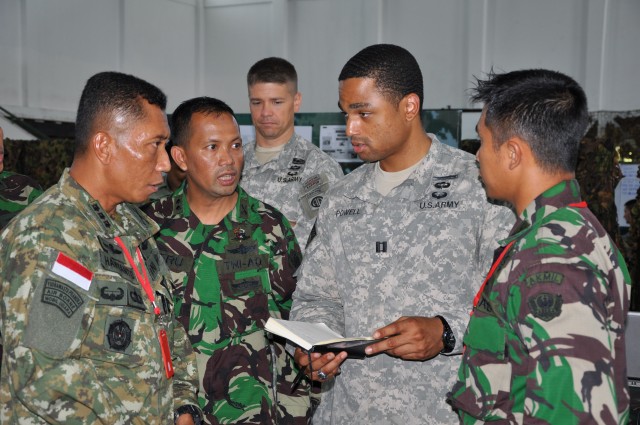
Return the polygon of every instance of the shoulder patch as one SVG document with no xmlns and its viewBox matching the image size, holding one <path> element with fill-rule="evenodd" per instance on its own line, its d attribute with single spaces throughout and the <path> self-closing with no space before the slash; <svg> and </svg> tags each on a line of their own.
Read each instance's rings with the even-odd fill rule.
<svg viewBox="0 0 640 425">
<path fill-rule="evenodd" d="M 540 294 L 530 297 L 527 301 L 528 306 L 533 316 L 547 322 L 560 315 L 563 302 L 562 296 L 549 293 L 540 293 Z"/>
<path fill-rule="evenodd" d="M 68 318 L 74 315 L 83 304 L 84 300 L 76 290 L 65 283 L 53 279 L 47 278 L 44 283 L 41 299 L 42 302 L 56 307 Z"/>
</svg>

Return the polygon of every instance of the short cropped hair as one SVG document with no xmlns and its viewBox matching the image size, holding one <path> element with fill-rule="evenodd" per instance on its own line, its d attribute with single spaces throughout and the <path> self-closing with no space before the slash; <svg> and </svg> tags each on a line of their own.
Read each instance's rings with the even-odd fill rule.
<svg viewBox="0 0 640 425">
<path fill-rule="evenodd" d="M 402 47 L 390 44 L 375 44 L 363 49 L 350 59 L 344 66 L 337 80 L 341 81 L 351 78 L 369 78 L 374 80 L 377 88 L 389 101 L 397 107 L 400 101 L 407 95 L 413 93 L 419 97 L 421 111 L 424 97 L 423 77 L 418 63 L 413 55 Z"/>
<path fill-rule="evenodd" d="M 82 92 L 77 113 L 75 129 L 75 155 L 81 154 L 86 151 L 96 123 L 103 120 L 111 120 L 117 115 L 124 115 L 128 119 L 133 120 L 143 118 L 144 114 L 142 101 L 143 99 L 165 111 L 167 100 L 166 96 L 159 88 L 148 82 L 134 76 L 118 72 L 107 71 L 96 74 L 88 80 Z"/>
<path fill-rule="evenodd" d="M 184 147 L 189 139 L 191 134 L 190 129 L 190 124 L 192 116 L 197 113 L 201 113 L 205 115 L 212 115 L 219 116 L 226 113 L 234 117 L 234 113 L 231 107 L 221 100 L 204 96 L 190 99 L 181 103 L 175 110 L 171 116 L 171 121 L 172 141 L 174 145 Z"/>
<path fill-rule="evenodd" d="M 548 173 L 575 172 L 580 142 L 586 131 L 589 120 L 586 95 L 580 85 L 570 77 L 559 72 L 542 69 L 530 69 L 498 74 L 491 71 L 485 80 L 477 79 L 476 87 L 472 91 L 472 101 L 483 102 L 485 111 L 485 124 L 492 132 L 496 149 L 509 138 L 516 136 L 526 141 L 530 147 L 538 165 Z"/>
<path fill-rule="evenodd" d="M 285 59 L 277 57 L 269 57 L 260 60 L 253 65 L 249 70 L 247 76 L 247 85 L 250 87 L 258 83 L 274 83 L 283 84 L 292 83 L 296 93 L 298 90 L 298 79 L 295 67 Z"/>
</svg>

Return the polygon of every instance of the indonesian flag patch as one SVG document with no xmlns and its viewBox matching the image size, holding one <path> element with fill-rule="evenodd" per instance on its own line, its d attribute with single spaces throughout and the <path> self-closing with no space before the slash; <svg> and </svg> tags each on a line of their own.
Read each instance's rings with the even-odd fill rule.
<svg viewBox="0 0 640 425">
<path fill-rule="evenodd" d="M 59 253 L 56 260 L 52 268 L 52 272 L 61 277 L 73 283 L 87 292 L 90 286 L 93 275 L 91 271 L 81 264 L 73 259 L 60 252 Z"/>
</svg>

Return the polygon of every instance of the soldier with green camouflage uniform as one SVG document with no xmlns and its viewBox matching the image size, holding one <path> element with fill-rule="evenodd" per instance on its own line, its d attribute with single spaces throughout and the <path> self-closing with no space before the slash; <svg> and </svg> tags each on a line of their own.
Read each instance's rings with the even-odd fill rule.
<svg viewBox="0 0 640 425">
<path fill-rule="evenodd" d="M 307 376 L 324 382 L 321 402 L 314 416 L 314 424 L 392 424 L 415 425 L 453 423 L 457 417 L 445 400 L 447 390 L 453 385 L 459 357 L 450 355 L 461 351 L 461 336 L 468 318 L 468 307 L 477 284 L 473 283 L 489 263 L 498 237 L 505 236 L 514 216 L 510 209 L 489 203 L 478 179 L 478 170 L 472 155 L 442 144 L 431 134 L 425 133 L 419 116 L 423 99 L 422 74 L 415 58 L 402 47 L 390 45 L 375 45 L 362 50 L 347 62 L 340 75 L 340 105 L 347 119 L 346 129 L 356 152 L 368 162 L 344 177 L 327 194 L 318 214 L 316 238 L 310 242 L 301 266 L 291 314 L 292 319 L 323 323 L 347 337 L 373 336 L 390 338 L 366 348 L 369 355 L 365 360 L 346 359 L 346 354 L 312 354 L 312 373 L 306 368 Z M 301 366 L 308 366 L 308 356 L 298 348 L 295 358 Z"/>
<path fill-rule="evenodd" d="M 153 192 L 170 164 L 163 146 L 170 134 L 165 112 L 166 96 L 155 86 L 129 75 L 117 73 L 99 73 L 90 78 L 82 93 L 76 126 L 76 151 L 72 167 L 65 171 L 59 182 L 23 211 L 1 234 L 0 265 L 2 272 L 0 295 L 1 329 L 5 350 L 0 381 L 0 423 L 41 424 L 171 424 L 193 424 L 199 413 L 196 396 L 197 373 L 194 355 L 184 330 L 174 318 L 167 270 L 152 236 L 159 227 L 131 203 L 143 202 Z"/>
<path fill-rule="evenodd" d="M 2 230 L 15 215 L 22 210 L 42 193 L 40 186 L 36 181 L 27 176 L 4 170 L 4 153 L 3 130 L 0 126 L 0 230 Z"/>
<path fill-rule="evenodd" d="M 252 196 L 279 209 L 287 218 L 293 227 L 303 253 L 305 248 L 323 198 L 330 185 L 343 176 L 342 170 L 338 163 L 315 145 L 295 133 L 294 116 L 301 104 L 302 96 L 298 90 L 296 70 L 292 64 L 281 58 L 270 57 L 260 60 L 251 67 L 247 76 L 251 116 L 256 132 L 256 140 L 244 145 L 245 164 L 241 182 L 243 188 Z"/>
<path fill-rule="evenodd" d="M 520 216 L 509 237 L 502 242 L 492 269 L 477 296 L 464 340 L 466 346 L 457 382 L 449 395 L 451 404 L 459 411 L 461 423 L 469 424 L 490 422 L 516 424 L 626 424 L 629 416 L 629 396 L 626 381 L 625 326 L 629 300 L 630 279 L 622 256 L 602 226 L 580 198 L 580 191 L 574 173 L 579 145 L 588 121 L 586 96 L 580 86 L 568 76 L 548 70 L 524 70 L 501 74 L 490 74 L 486 80 L 479 81 L 473 99 L 486 103 L 477 126 L 482 145 L 477 154 L 482 178 L 489 196 L 511 202 Z"/>
<path fill-rule="evenodd" d="M 302 385 L 294 391 L 292 384 L 297 371 L 292 359 L 284 350 L 283 341 L 270 341 L 263 328 L 268 317 L 288 318 L 292 294 L 296 283 L 294 273 L 300 262 L 301 254 L 292 229 L 285 217 L 274 208 L 251 197 L 238 184 L 243 161 L 242 142 L 232 109 L 217 99 L 204 97 L 187 100 L 172 113 L 173 147 L 172 154 L 177 163 L 186 173 L 186 183 L 171 196 L 154 202 L 145 210 L 161 227 L 157 243 L 172 273 L 177 317 L 187 331 L 197 356 L 200 381 L 199 398 L 207 423 L 280 424 L 307 424 L 310 407 L 307 385 Z"/>
</svg>

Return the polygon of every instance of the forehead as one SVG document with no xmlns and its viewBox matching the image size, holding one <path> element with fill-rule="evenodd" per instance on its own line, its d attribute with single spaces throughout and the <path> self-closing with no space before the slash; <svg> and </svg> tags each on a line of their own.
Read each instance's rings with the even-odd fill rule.
<svg viewBox="0 0 640 425">
<path fill-rule="evenodd" d="M 191 119 L 191 134 L 198 137 L 202 137 L 202 133 L 205 133 L 205 140 L 215 139 L 219 140 L 228 139 L 234 139 L 240 137 L 239 127 L 234 117 L 227 113 L 204 113 L 198 112 L 193 115 Z"/>
<path fill-rule="evenodd" d="M 365 105 L 390 104 L 386 98 L 382 94 L 377 87 L 374 79 L 368 78 L 349 78 L 339 82 L 339 90 L 340 106 L 344 109 L 351 109 L 358 108 Z"/>
<path fill-rule="evenodd" d="M 294 95 L 294 86 L 292 82 L 285 83 L 265 82 L 259 82 L 249 86 L 249 96 L 252 98 L 274 98 L 290 96 Z"/>
</svg>

